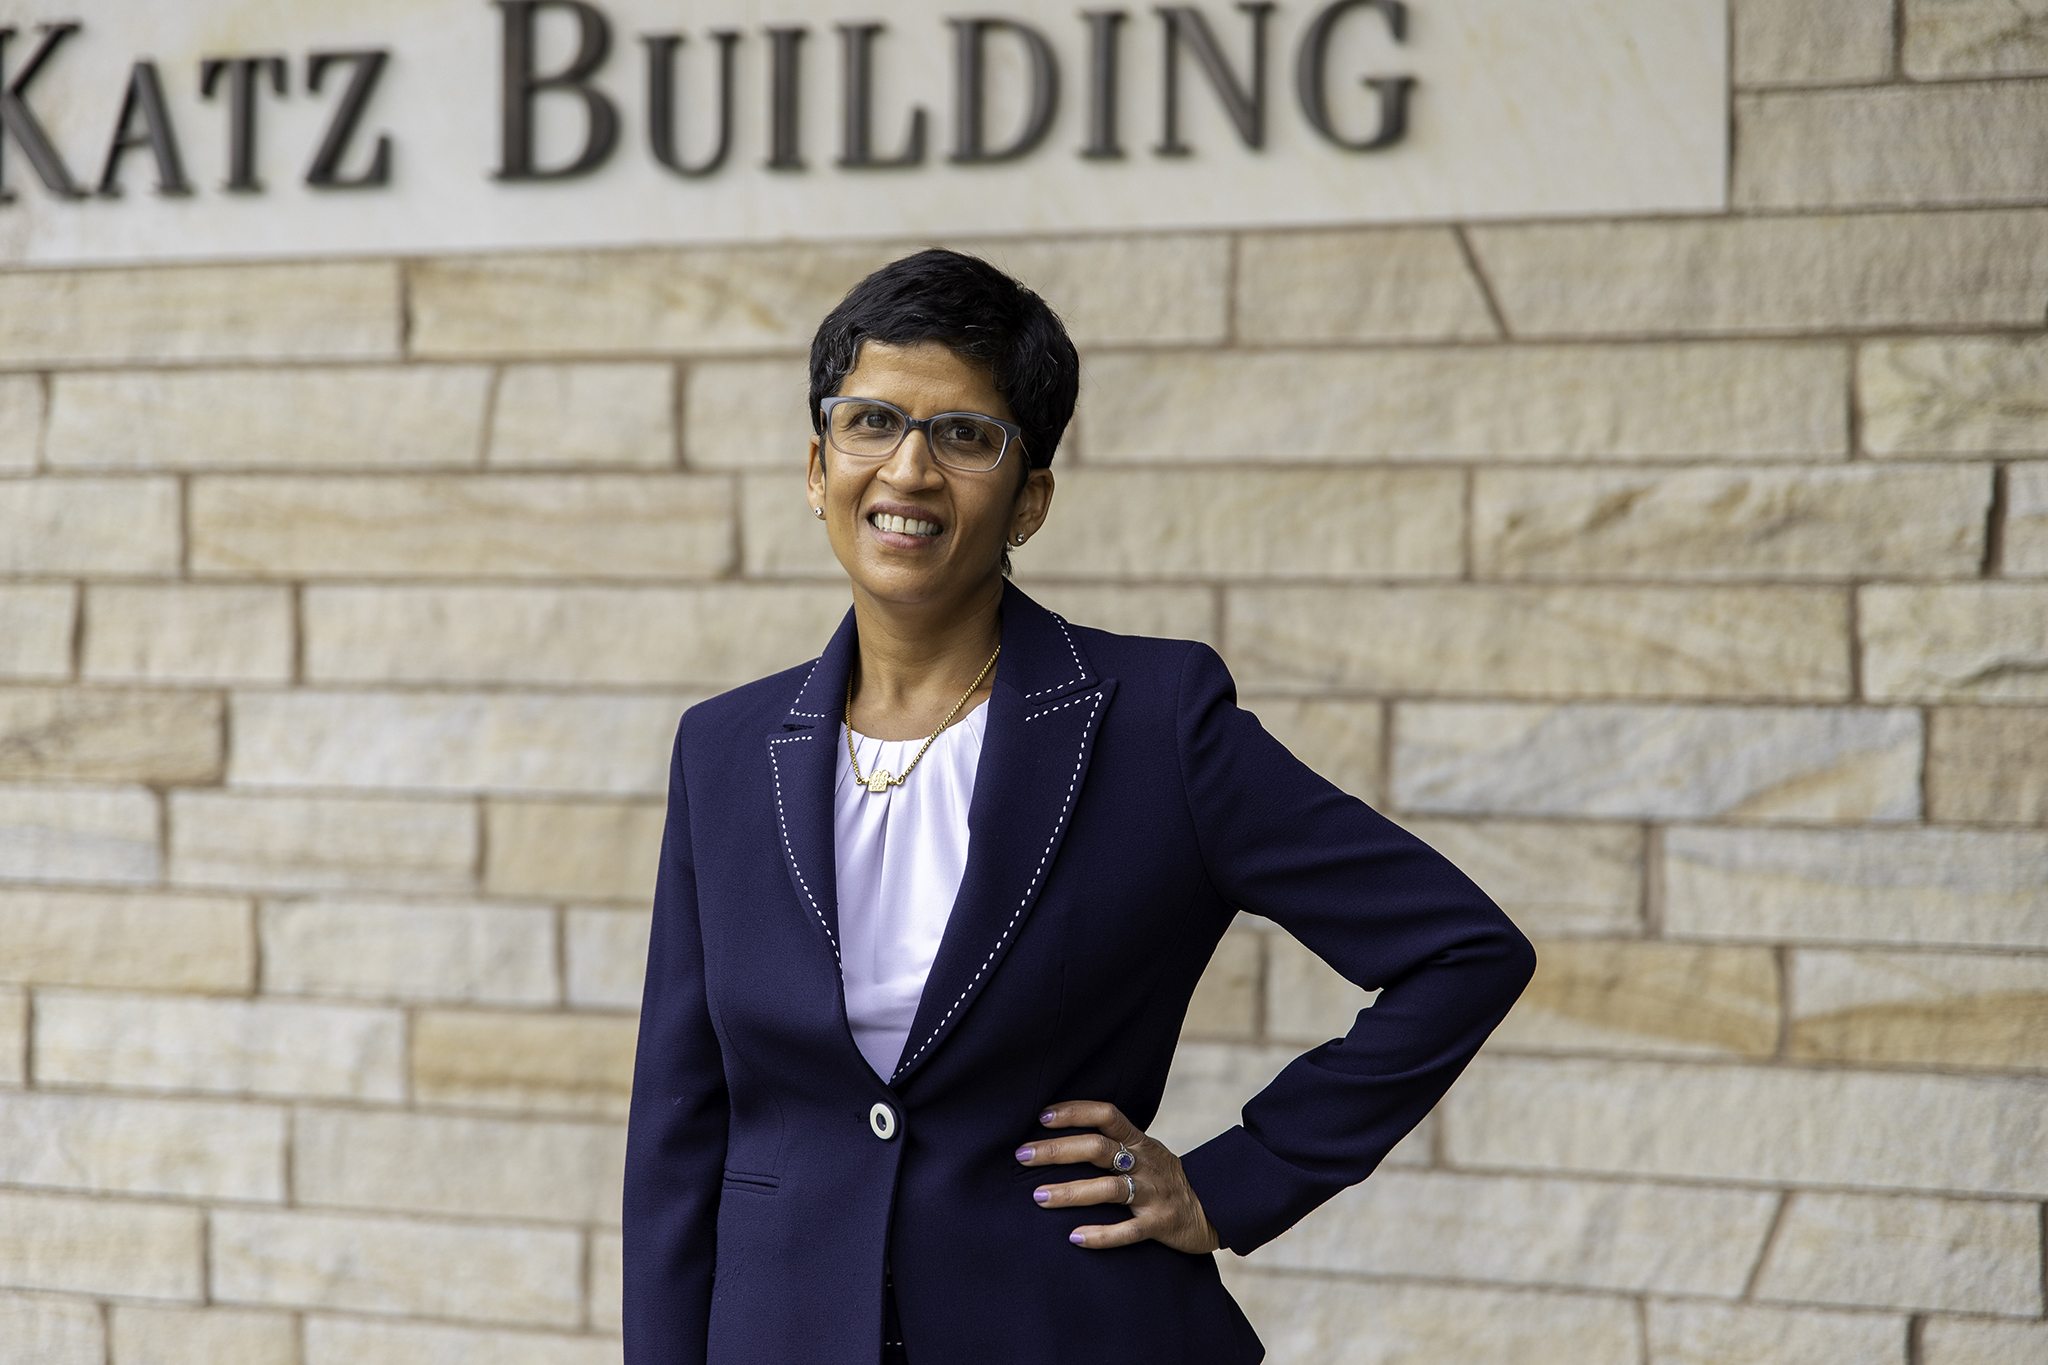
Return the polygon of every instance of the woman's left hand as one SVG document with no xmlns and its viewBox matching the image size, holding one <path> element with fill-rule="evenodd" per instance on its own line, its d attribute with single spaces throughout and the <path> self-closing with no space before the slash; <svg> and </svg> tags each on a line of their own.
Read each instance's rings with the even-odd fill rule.
<svg viewBox="0 0 2048 1365">
<path fill-rule="evenodd" d="M 1048 1128 L 1095 1128 L 1096 1133 L 1043 1140 L 1019 1149 L 1016 1156 L 1025 1167 L 1091 1163 L 1114 1172 L 1120 1143 L 1135 1160 L 1128 1172 L 1037 1188 L 1032 1197 L 1045 1208 L 1058 1208 L 1104 1204 L 1127 1206 L 1131 1215 L 1127 1220 L 1078 1228 L 1070 1236 L 1071 1242 L 1088 1249 L 1108 1249 L 1152 1239 L 1189 1254 L 1205 1254 L 1219 1249 L 1220 1239 L 1186 1178 L 1179 1158 L 1162 1144 L 1144 1134 L 1112 1104 L 1096 1101 L 1070 1101 L 1052 1105 L 1038 1119 Z"/>
</svg>

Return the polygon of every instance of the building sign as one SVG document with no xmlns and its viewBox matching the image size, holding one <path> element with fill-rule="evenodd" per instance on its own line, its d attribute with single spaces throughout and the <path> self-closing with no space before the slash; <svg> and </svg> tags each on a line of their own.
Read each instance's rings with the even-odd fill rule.
<svg viewBox="0 0 2048 1365">
<path fill-rule="evenodd" d="M 1726 0 L 1216 0 L 1168 5 L 1013 0 L 986 11 L 950 0 L 247 0 L 0 0 L 0 262 L 75 262 L 661 242 L 1001 234 L 1165 227 L 1380 222 L 1720 209 L 1726 203 L 1727 101 Z"/>
</svg>

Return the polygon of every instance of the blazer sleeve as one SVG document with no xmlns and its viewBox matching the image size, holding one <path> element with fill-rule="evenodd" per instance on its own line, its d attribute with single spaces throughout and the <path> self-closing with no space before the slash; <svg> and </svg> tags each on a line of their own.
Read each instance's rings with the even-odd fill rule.
<svg viewBox="0 0 2048 1365">
<path fill-rule="evenodd" d="M 1208 876 L 1227 902 L 1278 923 L 1355 985 L 1383 992 L 1344 1036 L 1302 1054 L 1244 1106 L 1242 1123 L 1184 1156 L 1186 1173 L 1225 1246 L 1242 1255 L 1271 1240 L 1339 1191 L 1366 1178 L 1394 1145 L 1428 1114 L 1511 1007 L 1533 973 L 1535 957 L 1529 942 L 1477 886 L 1421 841 L 1314 774 L 1236 704 L 1234 683 L 1213 649 L 1197 644 L 1182 665 L 1177 724 L 1183 782 Z"/>
<path fill-rule="evenodd" d="M 728 1096 L 720 1051 L 707 1001 L 680 731 L 672 762 L 668 810 L 657 881 L 629 1117 L 623 1195 L 623 1324 L 625 1365 L 701 1365 L 706 1356 L 719 1198 L 728 1132 Z"/>
</svg>

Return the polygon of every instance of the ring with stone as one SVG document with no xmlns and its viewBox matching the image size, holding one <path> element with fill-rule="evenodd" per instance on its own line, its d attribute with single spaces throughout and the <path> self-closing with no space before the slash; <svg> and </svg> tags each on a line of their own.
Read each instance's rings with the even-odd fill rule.
<svg viewBox="0 0 2048 1365">
<path fill-rule="evenodd" d="M 1119 1142 L 1117 1152 L 1113 1157 L 1110 1164 L 1113 1170 L 1121 1174 L 1127 1174 L 1135 1168 L 1135 1156 L 1123 1143 Z"/>
</svg>

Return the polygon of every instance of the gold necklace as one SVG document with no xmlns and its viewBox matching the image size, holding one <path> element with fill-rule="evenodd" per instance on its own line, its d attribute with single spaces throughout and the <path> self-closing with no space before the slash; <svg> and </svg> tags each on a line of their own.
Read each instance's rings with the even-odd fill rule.
<svg viewBox="0 0 2048 1365">
<path fill-rule="evenodd" d="M 935 740 L 955 719 L 967 701 L 979 687 L 994 665 L 1002 647 L 998 645 L 972 683 L 937 729 L 928 737 L 902 774 L 893 776 L 886 768 L 879 768 L 864 779 L 861 775 L 851 727 L 852 678 L 848 682 L 845 715 L 848 751 L 855 780 L 871 794 L 881 794 L 890 787 L 901 786 Z"/>
</svg>

